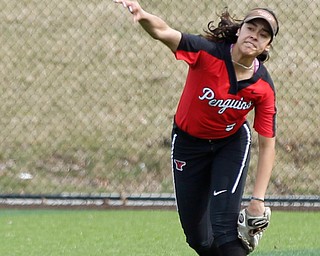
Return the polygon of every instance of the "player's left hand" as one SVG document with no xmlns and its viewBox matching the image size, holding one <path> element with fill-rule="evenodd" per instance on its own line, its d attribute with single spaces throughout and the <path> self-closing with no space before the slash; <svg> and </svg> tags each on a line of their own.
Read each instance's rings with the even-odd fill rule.
<svg viewBox="0 0 320 256">
<path fill-rule="evenodd" d="M 271 213 L 271 209 L 269 207 L 265 207 L 265 210 L 263 214 L 259 216 L 254 216 L 249 213 L 247 209 L 245 209 L 241 210 L 239 215 L 238 222 L 238 236 L 242 242 L 249 252 L 251 252 L 255 249 L 259 242 L 262 237 L 263 232 L 265 231 L 268 226 L 270 222 Z"/>
<path fill-rule="evenodd" d="M 264 202 L 259 201 L 255 200 L 251 200 L 247 208 L 248 213 L 253 216 L 259 216 L 263 215 L 265 211 L 265 207 Z"/>
</svg>

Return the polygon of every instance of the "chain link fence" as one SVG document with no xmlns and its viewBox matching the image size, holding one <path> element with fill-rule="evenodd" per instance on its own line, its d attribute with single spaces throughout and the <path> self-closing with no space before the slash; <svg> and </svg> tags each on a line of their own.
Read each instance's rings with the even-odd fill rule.
<svg viewBox="0 0 320 256">
<path fill-rule="evenodd" d="M 111 1 L 91 0 L 0 0 L 0 79 L 1 83 L 0 104 L 1 125 L 0 130 L 0 193 L 21 195 L 75 193 L 173 193 L 170 157 L 170 138 L 172 118 L 184 84 L 187 68 L 185 63 L 176 61 L 170 50 L 151 38 L 133 21 L 129 12 Z M 280 21 L 280 33 L 274 42 L 270 60 L 266 64 L 274 80 L 278 98 L 278 117 L 277 158 L 268 192 L 269 195 L 319 195 L 320 187 L 319 164 L 320 88 L 320 0 L 223 1 L 167 0 L 161 1 L 141 0 L 140 4 L 147 10 L 162 17 L 173 27 L 184 32 L 201 34 L 210 20 L 218 20 L 217 14 L 222 12 L 226 6 L 240 20 L 251 7 L 268 6 L 276 12 Z M 253 152 L 246 193 L 251 192 L 257 158 L 257 140 L 254 136 Z"/>
</svg>

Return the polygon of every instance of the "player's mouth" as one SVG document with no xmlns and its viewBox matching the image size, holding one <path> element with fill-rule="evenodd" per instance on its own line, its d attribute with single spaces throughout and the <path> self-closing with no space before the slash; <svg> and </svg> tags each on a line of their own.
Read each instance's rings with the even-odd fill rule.
<svg viewBox="0 0 320 256">
<path fill-rule="evenodd" d="M 244 44 L 248 47 L 255 50 L 257 48 L 256 45 L 251 42 L 247 41 L 245 41 Z"/>
</svg>

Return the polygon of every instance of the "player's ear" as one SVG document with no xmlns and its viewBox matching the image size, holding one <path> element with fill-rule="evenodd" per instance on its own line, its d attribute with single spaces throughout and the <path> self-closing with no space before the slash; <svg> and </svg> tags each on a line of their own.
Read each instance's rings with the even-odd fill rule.
<svg viewBox="0 0 320 256">
<path fill-rule="evenodd" d="M 270 51 L 271 45 L 272 44 L 268 44 L 265 48 L 265 51 L 268 52 Z"/>
</svg>

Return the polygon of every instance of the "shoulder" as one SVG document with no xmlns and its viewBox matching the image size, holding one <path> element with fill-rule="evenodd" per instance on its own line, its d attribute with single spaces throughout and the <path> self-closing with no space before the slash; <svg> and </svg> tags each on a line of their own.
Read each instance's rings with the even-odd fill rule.
<svg viewBox="0 0 320 256">
<path fill-rule="evenodd" d="M 221 57 L 225 55 L 225 51 L 226 52 L 228 48 L 230 51 L 230 45 L 228 46 L 224 43 L 216 43 L 211 41 L 200 35 L 196 35 L 192 34 L 182 33 L 182 35 L 180 43 L 177 50 L 192 52 L 195 52 L 204 51 L 210 54 L 214 55 L 218 57 L 221 56 Z"/>
<path fill-rule="evenodd" d="M 275 88 L 273 80 L 270 74 L 265 66 L 262 62 L 260 62 L 260 66 L 257 72 L 259 74 L 257 74 L 260 79 L 264 82 L 269 85 L 273 92 L 274 90 L 275 92 Z"/>
</svg>

